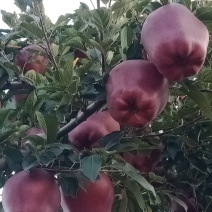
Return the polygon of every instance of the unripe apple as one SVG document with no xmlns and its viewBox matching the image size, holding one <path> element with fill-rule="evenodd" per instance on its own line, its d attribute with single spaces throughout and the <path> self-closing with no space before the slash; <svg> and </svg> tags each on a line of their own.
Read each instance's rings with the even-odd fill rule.
<svg viewBox="0 0 212 212">
<path fill-rule="evenodd" d="M 62 191 L 61 194 L 61 205 L 64 211 L 65 212 L 111 212 L 114 199 L 114 188 L 110 179 L 107 175 L 102 172 L 101 171 L 100 175 L 100 179 L 99 179 L 93 183 L 94 182 L 88 181 L 87 180 L 86 187 L 86 191 L 79 187 L 77 191 L 77 195 L 76 198 L 74 198 L 70 196 L 65 196 Z"/>
<path fill-rule="evenodd" d="M 169 94 L 169 87 L 168 80 L 163 77 L 157 70 L 156 68 L 151 62 L 142 60 L 129 60 L 121 63 L 111 70 L 106 85 L 107 97 L 107 101 L 108 109 L 112 117 L 118 122 L 129 127 L 135 127 L 142 128 L 147 125 L 162 112 L 166 105 L 168 100 Z"/>
<path fill-rule="evenodd" d="M 140 152 L 137 151 L 136 154 L 133 154 L 129 152 L 127 152 L 123 154 L 123 158 L 124 158 L 126 162 L 130 164 L 141 172 L 150 172 L 154 170 L 154 169 L 158 164 L 161 160 L 162 153 L 163 149 L 162 143 L 160 143 L 157 149 L 153 149 L 151 152 L 149 157 Z"/>
<path fill-rule="evenodd" d="M 60 207 L 61 199 L 60 191 L 58 186 L 54 179 L 55 178 L 43 169 L 34 169 L 30 171 L 26 170 L 22 171 L 9 178 L 4 186 L 2 196 L 2 201 L 3 207 L 5 212 L 33 212 L 37 211 L 42 212 L 58 212 Z"/>
<path fill-rule="evenodd" d="M 34 127 L 33 127 L 29 129 L 25 132 L 26 134 L 27 135 L 36 135 L 44 133 L 43 129 Z"/>
<path fill-rule="evenodd" d="M 33 44 L 23 48 L 16 56 L 15 59 L 15 64 L 23 69 L 25 73 L 30 70 L 34 70 L 36 72 L 44 75 L 46 71 L 48 63 L 49 63 L 48 57 L 46 53 L 44 49 L 38 45 Z M 38 54 L 38 52 L 40 52 L 44 54 L 46 54 L 46 55 L 47 56 Z M 33 51 L 38 51 L 36 52 L 31 52 Z"/>
<path fill-rule="evenodd" d="M 149 14 L 145 22 L 141 31 L 141 41 L 151 61 L 156 67 L 163 76 L 172 81 L 178 81 L 190 76 L 197 74 L 200 70 L 204 62 L 206 57 L 209 40 L 209 33 L 205 25 L 197 18 L 194 15 L 189 9 L 182 5 L 177 3 L 168 4 L 163 6 Z"/>
<path fill-rule="evenodd" d="M 89 148 L 96 144 L 97 141 L 101 138 L 108 134 L 113 132 L 114 131 L 119 131 L 120 127 L 119 123 L 114 120 L 111 116 L 108 111 L 99 112 L 101 111 L 99 111 L 90 116 L 87 120 L 83 122 L 68 134 L 69 139 L 74 146 L 79 150 L 81 150 L 84 148 Z"/>
</svg>

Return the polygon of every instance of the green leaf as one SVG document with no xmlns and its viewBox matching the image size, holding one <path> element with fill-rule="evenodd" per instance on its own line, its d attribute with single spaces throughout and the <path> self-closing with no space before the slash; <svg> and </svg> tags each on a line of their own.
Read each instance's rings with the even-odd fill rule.
<svg viewBox="0 0 212 212">
<path fill-rule="evenodd" d="M 1 109 L 0 112 L 0 128 L 2 128 L 3 127 L 6 120 L 7 120 L 8 116 L 12 110 L 10 109 Z"/>
<path fill-rule="evenodd" d="M 101 0 L 105 5 L 110 1 L 108 0 Z"/>
<path fill-rule="evenodd" d="M 195 85 L 191 84 L 188 86 L 187 87 L 184 83 L 183 85 L 180 89 L 180 90 L 192 99 L 202 110 L 205 114 L 207 114 L 210 119 L 212 119 L 212 113 L 210 105 L 210 101 L 205 94 L 200 91 L 199 90 Z"/>
<path fill-rule="evenodd" d="M 113 14 L 114 19 L 116 20 L 123 16 L 126 12 L 132 9 L 139 1 L 137 0 L 124 0 L 122 1 L 117 1 L 113 4 L 111 8 L 114 13 Z"/>
<path fill-rule="evenodd" d="M 95 181 L 101 168 L 102 161 L 100 156 L 98 155 L 91 155 L 93 156 L 89 156 L 82 159 L 82 169 L 85 176 L 87 177 L 93 182 Z"/>
<path fill-rule="evenodd" d="M 208 28 L 209 31 L 212 31 L 212 7 L 201 7 L 203 8 L 198 8 L 196 11 L 196 17 L 202 21 Z"/>
<path fill-rule="evenodd" d="M 34 24 L 23 22 L 20 24 L 20 25 L 22 29 L 28 32 L 31 36 L 36 37 L 39 39 L 42 39 L 44 36 L 43 31 L 40 29 L 42 28 L 40 28 Z"/>
<path fill-rule="evenodd" d="M 38 164 L 37 158 L 35 156 L 31 155 L 30 155 L 28 156 L 27 156 L 23 159 L 22 166 L 24 170 L 27 170 L 37 166 Z"/>
<path fill-rule="evenodd" d="M 109 9 L 103 8 L 99 8 L 101 9 L 94 10 L 91 12 L 92 16 L 92 21 L 93 23 L 99 31 L 100 33 L 104 33 L 104 31 L 106 31 L 110 25 L 111 23 L 111 13 Z"/>
<path fill-rule="evenodd" d="M 141 190 L 140 190 L 138 185 L 135 181 L 129 180 L 122 180 L 122 181 L 128 188 L 132 193 L 136 199 L 139 206 L 144 212 L 145 210 L 145 203 Z"/>
<path fill-rule="evenodd" d="M 127 197 L 126 190 L 124 189 L 122 189 L 121 192 L 122 197 L 119 204 L 119 212 L 127 212 L 128 198 Z"/>
<path fill-rule="evenodd" d="M 132 29 L 128 27 L 124 27 L 121 31 L 121 45 L 123 53 L 126 47 L 127 48 L 133 43 L 134 37 L 134 33 Z"/>
<path fill-rule="evenodd" d="M 69 196 L 76 197 L 76 195 L 78 187 L 78 183 L 77 179 L 76 179 L 72 177 L 65 177 L 67 178 L 62 178 L 60 182 L 61 187 L 63 192 L 65 196 Z"/>
<path fill-rule="evenodd" d="M 47 132 L 46 130 L 47 138 L 47 143 L 53 143 L 55 140 L 57 135 L 58 129 L 58 118 L 57 120 L 56 116 L 50 115 L 45 115 L 44 117 L 46 128 Z"/>
<path fill-rule="evenodd" d="M 6 156 L 6 160 L 9 167 L 12 171 L 21 171 L 22 169 L 22 164 L 23 156 L 21 152 L 20 151 L 20 150 L 12 148 L 7 147 L 4 151 L 4 153 Z"/>
<path fill-rule="evenodd" d="M 47 135 L 47 128 L 45 120 L 41 112 L 37 111 L 36 110 L 35 114 L 37 118 L 38 122 L 40 126 L 44 131 Z"/>
<path fill-rule="evenodd" d="M 29 0 L 15 0 L 15 4 L 22 12 L 26 12 L 27 2 Z"/>
<path fill-rule="evenodd" d="M 15 26 L 17 20 L 17 16 L 16 13 L 12 13 L 14 14 L 4 11 L 5 10 L 1 10 L 2 18 L 2 19 L 8 26 L 12 28 L 13 27 Z"/>
<path fill-rule="evenodd" d="M 201 82 L 212 83 L 212 69 L 210 68 L 206 68 L 202 69 L 198 76 L 197 80 Z"/>
<path fill-rule="evenodd" d="M 15 132 L 17 131 L 15 130 L 9 130 L 9 131 L 1 133 L 0 136 L 0 143 L 4 142 L 6 140 Z"/>
<path fill-rule="evenodd" d="M 118 162 L 114 162 L 114 164 L 110 166 L 118 170 L 123 171 L 126 175 L 130 177 L 138 183 L 144 188 L 149 191 L 153 193 L 154 197 L 156 197 L 156 195 L 154 187 L 137 171 L 139 170 L 137 170 L 129 164 L 128 163 L 124 164 Z"/>
<path fill-rule="evenodd" d="M 166 195 L 170 196 L 168 197 L 170 198 L 183 207 L 185 211 L 188 211 L 188 206 L 180 199 L 175 196 L 172 195 L 167 193 Z"/>
<path fill-rule="evenodd" d="M 115 149 L 118 148 L 120 144 L 121 139 L 124 137 L 125 133 L 126 132 L 120 131 L 116 131 L 114 132 L 113 132 L 101 138 L 98 142 L 98 145 L 99 143 L 100 147 L 102 147 L 107 151 L 117 150 Z"/>
<path fill-rule="evenodd" d="M 191 8 L 191 0 L 180 0 L 180 3 L 187 7 L 190 11 Z"/>
<path fill-rule="evenodd" d="M 205 173 L 207 170 L 207 166 L 205 162 L 201 159 L 197 157 L 194 153 L 192 153 L 188 155 L 187 156 L 188 161 L 191 163 L 192 167 L 193 166 L 198 170 L 203 173 Z"/>
</svg>

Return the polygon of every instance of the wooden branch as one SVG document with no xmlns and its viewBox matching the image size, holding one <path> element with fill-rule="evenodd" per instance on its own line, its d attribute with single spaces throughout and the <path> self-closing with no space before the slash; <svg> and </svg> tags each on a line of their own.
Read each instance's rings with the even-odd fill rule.
<svg viewBox="0 0 212 212">
<path fill-rule="evenodd" d="M 87 107 L 85 111 L 80 113 L 77 118 L 76 118 L 72 120 L 66 125 L 60 129 L 57 135 L 57 139 L 59 139 L 66 135 L 75 128 L 81 123 L 84 121 L 95 112 L 101 108 L 106 102 L 105 100 L 101 101 L 100 101 L 92 103 L 91 105 Z"/>
</svg>

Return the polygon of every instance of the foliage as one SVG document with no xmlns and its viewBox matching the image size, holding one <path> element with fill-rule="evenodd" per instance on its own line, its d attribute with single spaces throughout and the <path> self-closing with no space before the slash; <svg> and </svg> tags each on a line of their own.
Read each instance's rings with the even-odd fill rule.
<svg viewBox="0 0 212 212">
<path fill-rule="evenodd" d="M 205 212 L 211 211 L 212 187 L 211 175 L 212 171 L 212 147 L 211 143 L 212 133 L 212 97 L 212 42 L 210 41 L 207 58 L 203 68 L 198 76 L 170 85 L 170 98 L 165 110 L 149 126 L 142 130 L 123 128 L 121 132 L 113 133 L 101 139 L 99 143 L 101 147 L 91 149 L 81 153 L 69 144 L 67 134 L 63 127 L 76 117 L 79 111 L 84 111 L 87 106 L 97 101 L 105 103 L 105 80 L 110 70 L 121 61 L 132 59 L 145 59 L 139 39 L 141 27 L 147 15 L 168 2 L 163 0 L 153 2 L 146 0 L 116 0 L 111 6 L 110 1 L 102 1 L 106 7 L 95 9 L 89 9 L 87 5 L 82 2 L 74 14 L 62 14 L 54 25 L 45 15 L 41 1 L 38 5 L 36 0 L 31 1 L 15 0 L 16 5 L 22 10 L 21 14 L 12 13 L 1 11 L 3 21 L 11 28 L 10 32 L 0 34 L 0 93 L 2 107 L 0 111 L 0 183 L 2 188 L 5 182 L 14 172 L 35 167 L 41 167 L 58 175 L 59 182 L 65 191 L 75 197 L 77 185 L 83 186 L 84 179 L 95 180 L 100 170 L 110 173 L 115 187 L 116 196 L 113 212 L 169 211 L 171 202 L 173 198 L 181 203 L 175 195 L 184 192 L 198 200 Z M 39 74 L 32 70 L 25 75 L 19 67 L 15 66 L 14 57 L 20 49 L 32 43 L 40 44 L 46 49 L 51 62 L 45 75 Z M 157 146 L 158 139 L 164 143 L 163 159 L 153 172 L 142 174 L 123 160 L 122 153 L 139 149 L 147 154 Z M 212 6 L 204 0 L 200 4 L 196 1 L 180 0 L 179 2 L 188 7 L 201 20 L 206 24 L 211 35 L 212 31 Z M 42 128 L 45 133 L 41 135 L 26 135 L 26 131 L 33 126 Z M 17 103 L 14 98 L 16 94 L 31 93 L 25 101 Z M 83 53 L 85 57 L 75 57 L 76 51 Z M 68 182 L 69 178 L 73 180 L 73 185 Z M 15 84 L 23 86 L 16 89 Z M 6 160 L 6 165 L 2 165 Z"/>
</svg>

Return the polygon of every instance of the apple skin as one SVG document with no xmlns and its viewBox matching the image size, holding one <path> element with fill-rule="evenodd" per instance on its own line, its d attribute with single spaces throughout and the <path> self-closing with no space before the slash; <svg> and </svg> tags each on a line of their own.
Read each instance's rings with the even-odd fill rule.
<svg viewBox="0 0 212 212">
<path fill-rule="evenodd" d="M 198 209 L 195 208 L 194 200 L 193 198 L 189 198 L 182 194 L 178 194 L 177 197 L 183 201 L 187 206 L 188 208 L 187 212 L 199 212 L 203 211 L 201 209 L 201 207 L 198 203 Z M 185 210 L 181 205 L 174 201 L 172 201 L 171 205 L 170 212 L 185 212 Z"/>
<path fill-rule="evenodd" d="M 112 69 L 110 73 L 106 84 L 107 100 L 108 109 L 111 115 L 115 120 L 121 124 L 130 127 L 144 128 L 147 125 L 162 112 L 166 105 L 168 100 L 169 94 L 169 85 L 168 80 L 159 73 L 156 68 L 151 62 L 142 60 L 129 60 L 121 63 Z"/>
<path fill-rule="evenodd" d="M 78 197 L 74 198 L 70 196 L 65 196 L 61 190 L 61 205 L 64 211 L 65 212 L 111 212 L 112 207 L 114 199 L 114 188 L 110 179 L 107 175 L 102 172 L 99 174 L 100 178 L 100 179 L 94 182 L 94 183 L 90 181 L 87 181 L 86 186 L 86 191 L 79 187 L 77 191 L 77 196 Z"/>
<path fill-rule="evenodd" d="M 78 150 L 82 150 L 84 148 L 90 148 L 95 145 L 98 140 L 108 134 L 113 132 L 114 131 L 120 131 L 120 127 L 119 123 L 114 120 L 111 116 L 108 111 L 99 112 L 101 111 L 99 111 L 90 116 L 87 120 L 83 122 L 70 132 L 69 131 L 68 137 L 71 142 Z"/>
<path fill-rule="evenodd" d="M 42 212 L 58 212 L 60 207 L 61 200 L 61 196 L 59 188 L 57 184 L 54 179 L 55 178 L 43 169 L 34 169 L 30 171 L 26 170 L 22 171 L 9 178 L 4 186 L 2 196 L 2 201 L 3 207 L 5 212 L 33 212 L 37 211 Z"/>
<path fill-rule="evenodd" d="M 44 133 L 43 129 L 34 127 L 33 127 L 29 129 L 25 132 L 26 134 L 27 135 L 36 135 Z"/>
<path fill-rule="evenodd" d="M 158 147 L 158 149 L 153 149 L 149 157 L 146 156 L 140 152 L 136 152 L 136 154 L 133 154 L 129 152 L 124 153 L 123 156 L 124 160 L 128 163 L 130 164 L 141 172 L 145 172 L 145 173 L 153 171 L 154 169 L 160 161 L 161 161 L 163 148 L 162 143 L 160 143 Z"/>
<path fill-rule="evenodd" d="M 46 56 L 46 57 L 42 55 L 38 55 L 36 51 L 36 53 L 30 52 L 30 49 L 33 50 L 41 52 L 46 54 L 45 50 L 41 47 L 38 45 L 33 44 L 26 47 L 25 47 L 16 55 L 15 60 L 15 64 L 20 67 L 24 70 L 24 75 L 27 71 L 31 70 L 35 70 L 34 71 L 43 75 L 45 74 L 49 61 L 47 55 Z"/>
<path fill-rule="evenodd" d="M 178 81 L 182 80 L 187 77 L 195 75 L 199 72 L 204 62 L 206 57 L 209 40 L 209 35 L 208 31 L 206 27 L 199 19 L 195 17 L 193 13 L 183 5 L 177 3 L 167 4 L 168 5 L 163 6 L 149 14 L 145 22 L 141 31 L 141 42 L 145 49 L 151 61 L 156 67 L 162 75 L 171 81 Z"/>
</svg>

